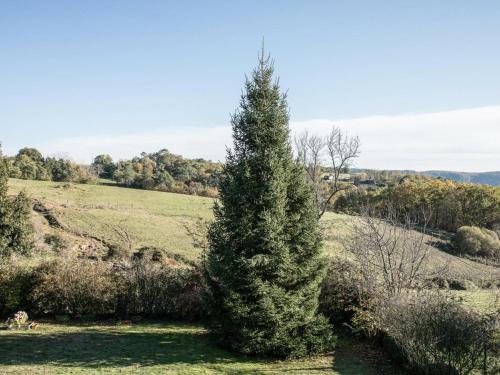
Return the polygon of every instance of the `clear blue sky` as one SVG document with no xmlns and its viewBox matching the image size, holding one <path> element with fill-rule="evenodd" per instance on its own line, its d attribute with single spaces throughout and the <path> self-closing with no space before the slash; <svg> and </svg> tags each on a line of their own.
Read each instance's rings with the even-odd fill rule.
<svg viewBox="0 0 500 375">
<path fill-rule="evenodd" d="M 288 89 L 292 118 L 297 121 L 324 118 L 332 119 L 428 112 L 500 105 L 500 0 L 388 1 L 153 1 L 32 1 L 12 0 L 0 2 L 0 137 L 6 148 L 42 144 L 53 138 L 155 131 L 170 127 L 207 127 L 227 125 L 230 114 L 237 105 L 244 76 L 255 64 L 262 36 L 274 59 L 284 89 Z"/>
</svg>

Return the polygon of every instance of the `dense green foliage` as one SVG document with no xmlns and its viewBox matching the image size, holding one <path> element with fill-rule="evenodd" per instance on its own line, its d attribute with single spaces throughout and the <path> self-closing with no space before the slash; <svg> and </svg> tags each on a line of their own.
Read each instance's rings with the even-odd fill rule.
<svg viewBox="0 0 500 375">
<path fill-rule="evenodd" d="M 500 243 L 499 236 L 493 231 L 484 228 L 465 226 L 458 229 L 453 239 L 453 245 L 457 252 L 474 256 L 478 256 L 496 259 L 500 259 Z"/>
<path fill-rule="evenodd" d="M 32 250 L 32 227 L 30 221 L 30 201 L 24 192 L 20 192 L 13 200 L 7 196 L 8 172 L 8 166 L 6 161 L 0 157 L 0 260 L 11 255 L 12 253 L 27 254 Z"/>
<path fill-rule="evenodd" d="M 121 186 L 152 190 L 216 197 L 218 180 L 221 168 L 221 164 L 201 159 L 187 159 L 163 149 L 154 153 L 144 153 L 129 160 L 121 160 L 115 163 L 109 155 L 104 154 L 96 156 L 90 166 L 80 165 L 66 159 L 45 157 L 35 148 L 22 148 L 15 157 L 6 157 L 9 177 L 30 180 L 87 183 L 96 183 L 97 177 L 112 180 Z"/>
<path fill-rule="evenodd" d="M 331 330 L 324 317 L 317 313 L 320 285 L 325 273 L 325 266 L 321 253 L 321 240 L 317 209 L 314 203 L 313 192 L 306 179 L 302 168 L 293 159 L 289 140 L 287 99 L 280 91 L 278 83 L 272 81 L 273 67 L 269 60 L 261 57 L 258 67 L 246 82 L 239 109 L 232 119 L 234 143 L 234 151 L 229 151 L 219 187 L 220 201 L 214 208 L 215 220 L 209 231 L 209 247 L 204 264 L 205 272 L 210 289 L 211 328 L 223 345 L 243 353 L 282 357 L 297 357 L 329 350 L 332 344 Z"/>
<path fill-rule="evenodd" d="M 100 178 L 109 179 L 113 179 L 113 174 L 116 168 L 116 167 L 110 155 L 102 154 L 95 157 L 93 162 L 92 167 L 95 172 Z"/>
<path fill-rule="evenodd" d="M 120 185 L 151 190 L 167 191 L 208 196 L 217 196 L 216 188 L 221 167 L 218 163 L 214 163 L 200 159 L 191 160 L 171 153 L 165 149 L 154 153 L 144 153 L 130 160 L 122 160 L 112 165 L 105 155 L 98 156 L 93 165 L 102 170 L 100 177 L 106 178 L 112 171 L 112 178 Z"/>
<path fill-rule="evenodd" d="M 500 189 L 488 186 L 458 183 L 451 181 L 412 176 L 405 176 L 396 184 L 383 189 L 368 190 L 362 189 L 354 189 L 347 192 L 336 200 L 334 207 L 336 211 L 352 214 L 361 212 L 365 206 L 369 206 L 380 212 L 384 212 L 389 207 L 395 209 L 403 215 L 408 214 L 421 219 L 421 224 L 425 222 L 430 227 L 454 232 L 461 226 L 474 226 L 492 228 L 500 222 Z"/>
</svg>

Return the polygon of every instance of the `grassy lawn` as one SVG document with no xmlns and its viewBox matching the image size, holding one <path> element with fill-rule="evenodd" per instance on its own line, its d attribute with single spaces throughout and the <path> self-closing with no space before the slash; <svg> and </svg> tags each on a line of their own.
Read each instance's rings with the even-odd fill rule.
<svg viewBox="0 0 500 375">
<path fill-rule="evenodd" d="M 349 375 L 378 374 L 396 374 L 401 373 L 365 345 L 341 338 L 336 354 L 309 359 L 289 361 L 262 361 L 235 355 L 214 346 L 205 330 L 199 326 L 175 324 L 143 324 L 131 327 L 110 325 L 74 325 L 42 324 L 39 331 L 0 331 L 0 374 L 79 374 L 102 373 L 139 374 L 335 374 Z"/>
</svg>

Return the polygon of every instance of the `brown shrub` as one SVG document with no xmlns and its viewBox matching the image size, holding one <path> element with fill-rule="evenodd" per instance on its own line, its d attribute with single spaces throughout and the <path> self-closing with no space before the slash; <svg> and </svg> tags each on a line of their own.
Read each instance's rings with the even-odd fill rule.
<svg viewBox="0 0 500 375">
<path fill-rule="evenodd" d="M 110 266 L 102 261 L 94 261 L 83 259 L 68 259 L 54 261 L 43 264 L 38 270 L 39 282 L 32 294 L 32 298 L 39 313 L 48 314 L 93 315 L 113 314 L 119 290 L 119 286 Z"/>
<path fill-rule="evenodd" d="M 203 303 L 204 285 L 201 274 L 196 269 L 173 267 L 146 261 L 137 261 L 128 269 L 122 273 L 124 280 L 124 290 L 126 294 L 122 302 L 122 314 L 131 315 L 143 315 L 151 317 L 165 317 L 178 320 L 198 320 L 204 315 L 205 309 Z"/>
</svg>

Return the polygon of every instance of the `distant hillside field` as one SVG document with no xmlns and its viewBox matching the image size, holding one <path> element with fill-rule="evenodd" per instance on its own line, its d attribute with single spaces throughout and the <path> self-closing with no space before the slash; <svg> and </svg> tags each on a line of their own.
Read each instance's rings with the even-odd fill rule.
<svg viewBox="0 0 500 375">
<path fill-rule="evenodd" d="M 155 247 L 172 254 L 178 254 L 190 260 L 197 260 L 202 250 L 206 227 L 212 219 L 213 199 L 179 194 L 132 189 L 110 186 L 60 183 L 11 179 L 9 183 L 11 194 L 23 190 L 46 211 L 33 213 L 33 218 L 40 243 L 46 235 L 57 234 L 67 239 L 69 243 L 74 243 L 74 250 L 82 255 L 102 256 L 106 254 L 107 248 L 111 243 L 134 251 L 142 247 Z M 433 263 L 437 266 L 444 263 L 449 265 L 451 277 L 474 280 L 500 277 L 499 269 L 454 256 L 434 248 L 432 252 Z M 350 256 L 344 252 L 341 239 L 349 235 L 349 222 L 356 219 L 351 216 L 327 212 L 322 219 L 325 237 L 324 244 L 325 253 L 330 256 Z"/>
</svg>

